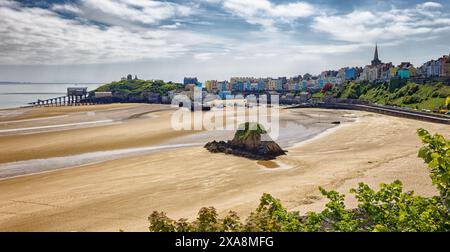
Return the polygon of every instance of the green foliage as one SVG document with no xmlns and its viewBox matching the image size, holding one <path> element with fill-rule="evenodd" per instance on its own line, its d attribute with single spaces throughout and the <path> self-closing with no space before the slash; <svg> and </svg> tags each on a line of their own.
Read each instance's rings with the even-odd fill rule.
<svg viewBox="0 0 450 252">
<path fill-rule="evenodd" d="M 197 219 L 192 225 L 194 229 L 194 231 L 201 232 L 217 232 L 220 230 L 220 226 L 218 218 L 218 215 L 215 209 L 216 208 L 211 207 L 207 208 L 205 207 L 201 209 L 200 208 Z"/>
<path fill-rule="evenodd" d="M 358 202 L 358 208 L 349 210 L 344 203 L 345 195 L 319 188 L 320 192 L 329 200 L 322 212 L 310 212 L 302 217 L 298 211 L 289 211 L 282 205 L 280 201 L 269 194 L 264 194 L 257 209 L 249 215 L 245 222 L 241 222 L 236 212 L 231 212 L 223 219 L 218 219 L 218 214 L 213 207 L 201 209 L 196 220 L 190 223 L 185 218 L 175 222 L 161 212 L 155 212 L 150 215 L 150 231 L 163 232 L 309 232 L 327 231 L 338 232 L 421 232 L 450 231 L 450 142 L 440 135 L 432 135 L 424 129 L 419 129 L 418 134 L 424 144 L 418 155 L 428 164 L 430 171 L 430 176 L 440 193 L 440 196 L 428 197 L 415 196 L 413 192 L 403 192 L 403 187 L 401 181 L 395 181 L 390 184 L 381 184 L 379 190 L 375 191 L 366 184 L 360 183 L 358 187 L 350 190 Z"/>
<path fill-rule="evenodd" d="M 389 185 L 383 184 L 380 185 L 380 189 L 377 193 L 364 183 L 360 183 L 358 189 L 352 189 L 351 192 L 355 194 L 359 204 L 357 209 L 366 215 L 365 223 L 370 225 L 372 231 L 393 232 L 420 232 L 443 231 L 445 230 L 446 211 L 436 198 L 426 198 L 418 196 L 414 196 L 413 192 L 408 192 L 404 193 L 402 190 L 402 183 L 398 180 Z"/>
<path fill-rule="evenodd" d="M 261 124 L 253 122 L 246 122 L 246 123 L 239 125 L 238 129 L 235 134 L 239 139 L 244 141 L 248 139 L 260 139 L 261 135 L 267 133 L 263 126 Z"/>
<path fill-rule="evenodd" d="M 424 160 L 427 163 L 430 170 L 430 176 L 434 185 L 436 185 L 439 191 L 443 201 L 446 206 L 450 211 L 450 141 L 445 139 L 444 137 L 438 134 L 433 136 L 427 131 L 423 129 L 419 129 L 418 134 L 422 141 L 424 145 L 419 151 L 418 156 Z"/>
<path fill-rule="evenodd" d="M 323 215 L 320 213 L 310 212 L 309 211 L 303 219 L 303 221 L 300 225 L 301 229 L 301 231 L 306 232 L 317 232 L 321 231 L 323 220 L 324 222 Z"/>
<path fill-rule="evenodd" d="M 176 229 L 176 222 L 169 218 L 168 218 L 164 212 L 160 212 L 154 211 L 148 218 L 148 219 L 150 223 L 149 229 L 150 231 L 163 232 L 169 232 L 180 231 L 181 233 L 181 230 Z"/>
<path fill-rule="evenodd" d="M 376 85 L 367 83 L 365 84 L 361 83 L 357 84 L 351 82 L 347 85 L 342 93 L 336 97 L 346 98 L 359 99 L 375 103 L 386 105 L 404 106 L 419 109 L 438 110 L 440 107 L 445 106 L 445 98 L 450 95 L 450 86 L 446 86 L 441 83 L 437 84 L 427 84 L 421 85 L 414 83 L 410 83 L 400 79 L 394 79 L 387 83 Z"/>
<path fill-rule="evenodd" d="M 288 212 L 282 205 L 280 201 L 269 194 L 265 194 L 261 197 L 260 204 L 256 210 L 257 211 L 252 212 L 246 221 L 244 230 L 251 232 L 269 232 L 292 231 L 300 231 L 300 217 L 298 212 Z"/>
<path fill-rule="evenodd" d="M 388 90 L 388 91 L 392 93 L 393 92 L 407 84 L 405 79 L 394 78 L 389 81 Z"/>
<path fill-rule="evenodd" d="M 416 104 L 421 102 L 422 101 L 420 97 L 417 95 L 413 95 L 409 96 L 404 96 L 402 99 L 402 103 L 405 104 Z"/>
<path fill-rule="evenodd" d="M 367 92 L 368 87 L 369 86 L 364 84 L 366 83 L 361 83 L 349 82 L 344 90 L 341 95 L 341 98 L 356 99 L 357 99 L 363 94 Z"/>
<path fill-rule="evenodd" d="M 354 212 L 350 210 L 347 210 L 344 201 L 345 197 L 346 196 L 335 191 L 327 191 L 320 187 L 319 189 L 321 192 L 329 201 L 326 205 L 326 207 L 320 215 L 321 219 L 325 220 L 329 223 L 329 227 L 324 227 L 325 231 L 333 231 L 354 232 L 359 230 L 359 225 L 361 221 L 356 217 Z"/>
<path fill-rule="evenodd" d="M 112 92 L 116 96 L 123 98 L 132 97 L 136 97 L 140 98 L 144 97 L 150 93 L 154 93 L 162 95 L 167 95 L 169 91 L 183 88 L 183 85 L 170 82 L 166 82 L 159 80 L 149 80 L 151 81 L 143 80 L 121 80 L 121 81 L 109 83 L 100 87 L 95 91 L 102 92 Z"/>
<path fill-rule="evenodd" d="M 230 211 L 228 215 L 223 219 L 222 223 L 223 223 L 222 227 L 220 231 L 223 232 L 237 232 L 243 230 L 243 227 L 239 217 L 237 213 L 233 211 Z"/>
<path fill-rule="evenodd" d="M 321 92 L 315 92 L 317 93 L 313 93 L 311 97 L 314 98 L 323 98 L 324 96 L 325 95 Z"/>
</svg>

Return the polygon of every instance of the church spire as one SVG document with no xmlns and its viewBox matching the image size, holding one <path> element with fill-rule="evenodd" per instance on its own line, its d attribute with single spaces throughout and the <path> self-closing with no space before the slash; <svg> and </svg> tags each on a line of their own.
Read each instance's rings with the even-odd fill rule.
<svg viewBox="0 0 450 252">
<path fill-rule="evenodd" d="M 376 44 L 374 56 L 374 60 L 379 60 L 378 51 L 377 42 Z"/>
<path fill-rule="evenodd" d="M 374 53 L 374 58 L 371 63 L 372 63 L 372 66 L 376 66 L 382 64 L 381 60 L 379 60 L 378 51 L 378 47 L 376 42 L 375 52 Z"/>
</svg>

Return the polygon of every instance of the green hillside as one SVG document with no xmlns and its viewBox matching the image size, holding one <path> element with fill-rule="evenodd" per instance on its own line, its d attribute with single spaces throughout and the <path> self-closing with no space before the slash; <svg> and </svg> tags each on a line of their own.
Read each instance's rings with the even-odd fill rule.
<svg viewBox="0 0 450 252">
<path fill-rule="evenodd" d="M 336 97 L 342 98 L 359 99 L 383 105 L 391 105 L 409 107 L 417 109 L 439 110 L 439 108 L 445 105 L 446 98 L 450 96 L 450 86 L 446 86 L 442 83 L 431 85 L 433 84 L 427 84 L 421 85 L 414 83 L 398 80 L 394 80 L 389 83 L 377 84 L 371 84 L 367 82 L 363 82 L 359 83 L 349 82 L 342 91 L 335 92 Z"/>
<path fill-rule="evenodd" d="M 100 87 L 95 91 L 100 92 L 112 92 L 115 97 L 128 98 L 132 98 L 136 99 L 144 97 L 150 93 L 154 93 L 162 95 L 167 95 L 169 91 L 183 88 L 183 85 L 181 84 L 169 82 L 165 82 L 161 80 L 122 80 L 120 81 L 114 82 L 104 85 Z"/>
</svg>

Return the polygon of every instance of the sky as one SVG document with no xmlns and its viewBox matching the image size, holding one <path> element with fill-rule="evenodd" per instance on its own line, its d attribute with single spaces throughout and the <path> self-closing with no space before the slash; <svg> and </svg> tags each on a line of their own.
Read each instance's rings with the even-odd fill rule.
<svg viewBox="0 0 450 252">
<path fill-rule="evenodd" d="M 144 79 L 160 79 L 179 82 L 186 76 L 196 76 L 202 81 L 210 79 L 225 80 L 233 76 L 276 77 L 309 73 L 318 75 L 321 71 L 350 66 L 363 66 L 369 64 L 373 57 L 374 47 L 378 43 L 380 60 L 397 64 L 406 60 L 418 66 L 427 61 L 450 53 L 450 0 L 433 1 L 393 0 L 341 0 L 337 1 L 279 0 L 184 0 L 163 1 L 143 0 L 77 0 L 73 1 L 57 0 L 52 1 L 36 0 L 18 1 L 0 0 L 0 81 L 47 82 L 73 82 L 77 83 L 108 82 L 119 79 L 129 73 Z"/>
</svg>

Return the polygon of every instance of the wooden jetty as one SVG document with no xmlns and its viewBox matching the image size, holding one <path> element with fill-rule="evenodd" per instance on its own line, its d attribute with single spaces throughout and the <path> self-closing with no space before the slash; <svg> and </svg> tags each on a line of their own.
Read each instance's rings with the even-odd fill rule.
<svg viewBox="0 0 450 252">
<path fill-rule="evenodd" d="M 74 87 L 67 89 L 67 95 L 48 99 L 38 100 L 35 102 L 28 103 L 30 104 L 28 105 L 41 107 L 42 106 L 48 107 L 59 106 L 72 106 L 91 105 L 103 103 L 110 103 L 112 95 L 110 92 L 100 92 L 98 97 L 94 94 L 93 96 L 88 94 L 87 88 L 83 87 Z"/>
</svg>

